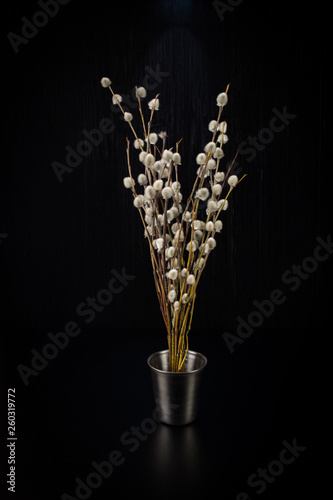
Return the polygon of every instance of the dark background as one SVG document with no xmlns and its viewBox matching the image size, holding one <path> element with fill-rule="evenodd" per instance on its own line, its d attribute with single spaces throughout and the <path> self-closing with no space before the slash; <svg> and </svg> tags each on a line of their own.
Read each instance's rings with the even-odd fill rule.
<svg viewBox="0 0 333 500">
<path fill-rule="evenodd" d="M 114 448 L 122 451 L 126 461 L 90 495 L 95 498 L 144 496 L 158 498 L 185 495 L 200 499 L 202 489 L 223 499 L 232 500 L 243 490 L 253 499 L 260 496 L 246 484 L 250 474 L 278 459 L 284 440 L 308 447 L 261 495 L 265 499 L 296 498 L 310 492 L 317 498 L 321 495 L 324 449 L 318 446 L 328 439 L 322 420 L 325 399 L 323 354 L 328 348 L 328 332 L 331 322 L 330 258 L 292 291 L 281 275 L 313 254 L 319 236 L 326 241 L 331 232 L 330 176 L 326 82 L 328 7 L 313 8 L 289 2 L 245 0 L 220 17 L 211 1 L 104 2 L 70 2 L 15 53 L 6 35 L 11 32 L 21 35 L 23 15 L 31 20 L 40 7 L 36 1 L 14 1 L 3 5 L 2 112 L 1 235 L 1 360 L 2 400 L 1 431 L 2 483 L 6 472 L 6 388 L 16 387 L 17 411 L 17 499 L 59 499 L 65 492 L 75 497 L 75 477 L 85 478 L 93 470 L 90 463 L 103 461 Z M 120 443 L 121 434 L 151 417 L 154 407 L 146 358 L 154 351 L 166 348 L 166 338 L 155 293 L 147 244 L 144 240 L 141 222 L 121 181 L 126 174 L 125 146 L 130 130 L 111 106 L 111 94 L 100 86 L 101 76 L 110 76 L 115 91 L 126 96 L 144 80 L 148 67 L 165 73 L 143 104 L 160 93 L 160 109 L 155 115 L 155 131 L 167 130 L 169 148 L 182 137 L 181 184 L 186 199 L 196 171 L 195 157 L 209 140 L 208 122 L 217 117 L 216 96 L 231 82 L 225 116 L 228 126 L 227 161 L 232 159 L 240 143 L 269 126 L 275 108 L 297 116 L 248 162 L 249 155 L 238 156 L 243 173 L 249 174 L 233 194 L 223 218 L 224 227 L 199 287 L 189 347 L 209 357 L 199 420 L 185 428 L 171 428 L 162 424 L 132 453 Z M 69 321 L 76 321 L 82 332 L 25 386 L 16 368 L 20 364 L 31 366 L 31 348 L 40 352 L 49 341 L 47 334 L 61 332 Z M 238 316 L 246 320 L 255 307 L 253 301 L 265 301 L 277 287 L 287 298 L 231 355 L 221 334 L 236 332 Z M 60 184 L 51 165 L 55 161 L 65 164 L 66 146 L 75 148 L 83 138 L 82 129 L 93 130 L 108 116 L 116 126 L 71 173 L 65 173 Z M 113 270 L 120 271 L 135 277 L 88 325 L 76 312 L 77 305 L 106 287 Z M 126 108 L 134 114 L 134 124 L 139 124 L 137 109 Z M 138 163 L 133 168 L 136 176 L 140 171 Z"/>
</svg>

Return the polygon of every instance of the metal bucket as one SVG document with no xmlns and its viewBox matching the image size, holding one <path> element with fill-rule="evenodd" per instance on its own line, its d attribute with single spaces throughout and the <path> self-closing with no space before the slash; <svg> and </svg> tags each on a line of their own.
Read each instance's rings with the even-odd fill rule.
<svg viewBox="0 0 333 500">
<path fill-rule="evenodd" d="M 158 417 L 161 422 L 172 425 L 184 425 L 194 421 L 197 416 L 203 376 L 204 370 L 207 364 L 207 358 L 199 353 L 189 350 L 184 364 L 185 368 L 185 372 L 173 372 L 169 371 L 169 351 L 165 350 L 154 353 L 147 360 L 152 376 L 153 388 Z"/>
</svg>

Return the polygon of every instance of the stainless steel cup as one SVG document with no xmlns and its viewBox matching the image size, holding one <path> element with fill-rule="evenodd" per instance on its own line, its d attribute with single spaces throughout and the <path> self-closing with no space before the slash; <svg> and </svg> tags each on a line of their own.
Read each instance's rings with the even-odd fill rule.
<svg viewBox="0 0 333 500">
<path fill-rule="evenodd" d="M 199 353 L 189 350 L 184 364 L 185 368 L 185 372 L 173 372 L 169 371 L 169 350 L 163 350 L 150 355 L 147 361 L 150 368 L 153 385 L 153 389 L 157 411 L 157 415 L 161 422 L 172 425 L 184 425 L 193 421 L 197 416 L 203 376 L 204 370 L 207 364 L 207 358 Z"/>
</svg>

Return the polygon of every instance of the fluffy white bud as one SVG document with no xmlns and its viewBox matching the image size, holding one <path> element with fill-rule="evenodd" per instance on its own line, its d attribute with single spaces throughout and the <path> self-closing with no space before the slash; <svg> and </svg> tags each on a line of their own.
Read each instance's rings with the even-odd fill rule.
<svg viewBox="0 0 333 500">
<path fill-rule="evenodd" d="M 218 210 L 218 206 L 216 202 L 212 200 L 210 200 L 209 202 L 208 200 L 207 209 L 207 213 L 211 213 L 214 212 Z"/>
<path fill-rule="evenodd" d="M 175 290 L 170 290 L 169 295 L 168 293 L 168 298 L 171 303 L 173 303 L 175 300 L 177 296 L 177 294 Z"/>
<path fill-rule="evenodd" d="M 138 87 L 136 93 L 137 91 L 137 95 L 141 98 L 145 98 L 147 94 L 146 89 L 143 87 Z"/>
<path fill-rule="evenodd" d="M 176 203 L 180 203 L 182 201 L 183 197 L 181 193 L 180 192 L 176 192 L 175 194 L 174 192 L 174 200 Z"/>
<path fill-rule="evenodd" d="M 180 273 L 180 275 L 182 278 L 186 278 L 185 277 L 187 273 L 187 269 L 185 268 L 183 268 Z"/>
<path fill-rule="evenodd" d="M 139 143 L 140 143 L 142 148 L 144 144 L 144 141 L 141 139 L 137 139 L 139 140 L 135 140 L 134 143 L 134 147 L 137 149 L 141 148 L 140 147 Z"/>
<path fill-rule="evenodd" d="M 148 237 L 148 235 L 152 235 L 152 227 L 148 225 L 147 225 L 144 231 L 144 237 Z"/>
<path fill-rule="evenodd" d="M 168 167 L 164 165 L 164 167 L 160 175 L 162 179 L 167 179 L 169 176 L 169 171 Z"/>
<path fill-rule="evenodd" d="M 217 124 L 217 121 L 215 120 L 213 120 L 209 122 L 208 129 L 212 132 L 214 132 Z"/>
<path fill-rule="evenodd" d="M 158 135 L 156 133 L 152 133 L 150 134 L 149 135 L 149 143 L 154 145 L 155 144 L 156 144 L 158 140 Z"/>
<path fill-rule="evenodd" d="M 204 149 L 205 153 L 207 154 L 211 151 L 213 153 L 215 152 L 216 146 L 215 142 L 210 142 L 207 144 L 206 145 Z"/>
<path fill-rule="evenodd" d="M 141 151 L 139 155 L 139 158 L 140 162 L 144 162 L 145 158 L 147 155 L 148 154 L 144 151 Z"/>
<path fill-rule="evenodd" d="M 167 210 L 167 222 L 169 223 L 173 222 L 172 221 L 175 217 L 176 216 L 173 210 L 172 209 L 168 209 L 170 210 Z"/>
<path fill-rule="evenodd" d="M 225 92 L 218 94 L 216 101 L 217 99 L 217 105 L 220 106 L 224 106 L 226 105 L 228 101 L 228 97 L 226 93 Z"/>
<path fill-rule="evenodd" d="M 156 248 L 159 250 L 163 248 L 164 244 L 164 242 L 163 238 L 159 238 L 155 240 L 156 244 Z"/>
<path fill-rule="evenodd" d="M 218 208 L 221 208 L 222 206 L 222 210 L 227 210 L 228 206 L 228 200 L 223 199 L 218 201 Z"/>
<path fill-rule="evenodd" d="M 213 155 L 215 157 L 213 158 L 222 159 L 220 158 L 224 157 L 224 153 L 222 149 L 218 147 L 217 147 Z"/>
<path fill-rule="evenodd" d="M 184 234 L 183 230 L 179 230 L 175 233 L 175 237 L 174 239 L 177 244 L 178 239 L 180 241 L 184 241 Z"/>
<path fill-rule="evenodd" d="M 148 225 L 152 225 L 153 219 L 151 216 L 149 216 L 146 214 L 144 218 L 144 219 L 147 224 Z"/>
<path fill-rule="evenodd" d="M 184 293 L 182 297 L 182 298 L 181 302 L 185 304 L 185 303 L 189 302 L 189 297 L 187 293 Z"/>
<path fill-rule="evenodd" d="M 153 170 L 157 172 L 160 172 L 162 170 L 163 166 L 162 162 L 160 161 L 156 161 L 152 167 L 152 171 Z"/>
<path fill-rule="evenodd" d="M 215 173 L 214 177 L 217 182 L 221 182 L 223 181 L 225 177 L 225 173 L 223 172 L 218 172 L 216 173 Z"/>
<path fill-rule="evenodd" d="M 109 78 L 105 77 L 103 77 L 100 82 L 103 87 L 106 88 L 110 86 L 112 82 L 111 81 Z"/>
<path fill-rule="evenodd" d="M 203 235 L 203 232 L 201 230 L 197 230 L 194 232 L 194 236 L 195 240 L 200 241 Z"/>
<path fill-rule="evenodd" d="M 215 223 L 215 228 L 216 232 L 219 232 L 217 233 L 221 232 L 223 225 L 222 221 L 221 220 L 217 220 Z"/>
<path fill-rule="evenodd" d="M 159 99 L 157 98 L 158 99 L 153 99 L 150 101 L 149 101 L 148 105 L 149 109 L 151 109 L 152 111 L 153 107 L 155 111 L 159 110 Z"/>
<path fill-rule="evenodd" d="M 194 230 L 201 230 L 203 228 L 202 223 L 202 221 L 198 220 L 194 220 L 193 225 Z"/>
<path fill-rule="evenodd" d="M 211 232 L 214 230 L 214 223 L 211 221 L 210 221 L 206 223 L 206 231 Z"/>
<path fill-rule="evenodd" d="M 201 200 L 206 200 L 209 196 L 209 190 L 206 188 L 201 188 L 196 192 L 195 197 L 200 199 Z"/>
<path fill-rule="evenodd" d="M 199 153 L 196 158 L 196 163 L 200 165 L 205 164 L 206 160 L 206 155 L 203 153 Z"/>
<path fill-rule="evenodd" d="M 171 207 L 170 211 L 171 211 L 174 217 L 177 217 L 179 214 L 179 208 L 178 210 L 177 206 L 173 205 L 175 206 Z"/>
<path fill-rule="evenodd" d="M 188 211 L 184 214 L 184 216 L 183 217 L 186 222 L 191 222 L 192 218 L 192 213 Z"/>
<path fill-rule="evenodd" d="M 147 184 L 148 180 L 146 176 L 147 175 L 141 174 L 139 174 L 138 178 L 138 182 L 140 185 L 144 185 Z"/>
<path fill-rule="evenodd" d="M 219 184 L 215 184 L 212 188 L 212 193 L 216 196 L 220 195 L 222 191 L 222 186 Z"/>
<path fill-rule="evenodd" d="M 195 276 L 193 274 L 189 274 L 186 280 L 186 283 L 189 285 L 191 285 L 195 284 Z"/>
<path fill-rule="evenodd" d="M 162 195 L 163 199 L 170 199 L 172 196 L 173 192 L 171 187 L 166 187 L 162 189 Z"/>
<path fill-rule="evenodd" d="M 194 239 L 193 241 L 188 243 L 186 247 L 186 250 L 190 252 L 191 250 L 191 252 L 195 252 L 197 250 L 198 246 L 197 242 Z"/>
<path fill-rule="evenodd" d="M 225 134 L 222 135 L 221 133 L 218 137 L 218 142 L 225 144 L 226 143 L 229 141 L 229 137 Z"/>
<path fill-rule="evenodd" d="M 178 233 L 177 232 L 180 228 L 180 223 L 176 222 L 173 225 L 172 223 L 171 230 L 173 233 L 174 234 Z"/>
<path fill-rule="evenodd" d="M 198 259 L 195 263 L 195 268 L 196 266 L 199 270 L 202 269 L 202 268 L 204 264 L 204 260 L 205 260 L 202 256 L 199 261 Z"/>
<path fill-rule="evenodd" d="M 175 164 L 180 165 L 181 163 L 181 158 L 180 154 L 176 152 L 172 155 L 172 159 Z"/>
<path fill-rule="evenodd" d="M 145 197 L 149 200 L 153 200 L 156 196 L 156 190 L 151 186 L 147 186 L 145 190 Z"/>
<path fill-rule="evenodd" d="M 153 187 L 154 187 L 156 191 L 161 191 L 163 187 L 163 180 L 156 180 L 153 185 Z"/>
<path fill-rule="evenodd" d="M 144 196 L 142 195 L 138 195 L 133 201 L 133 203 L 136 208 L 140 208 L 144 206 L 145 200 Z"/>
<path fill-rule="evenodd" d="M 167 273 L 167 277 L 171 280 L 173 280 L 177 279 L 178 275 L 178 271 L 176 269 L 172 269 Z"/>
<path fill-rule="evenodd" d="M 228 183 L 230 187 L 235 187 L 238 182 L 238 177 L 235 175 L 233 175 L 228 178 Z"/>
<path fill-rule="evenodd" d="M 163 151 L 162 158 L 168 163 L 172 160 L 173 154 L 172 152 L 166 149 Z"/>
<path fill-rule="evenodd" d="M 210 159 L 207 163 L 207 169 L 210 170 L 214 170 L 216 167 L 216 161 L 214 159 Z"/>
<path fill-rule="evenodd" d="M 175 252 L 175 247 L 172 246 L 170 247 L 166 250 L 166 257 L 168 258 L 172 258 L 174 256 Z"/>
<path fill-rule="evenodd" d="M 118 103 L 122 102 L 122 99 L 121 95 L 117 94 L 116 94 L 114 95 L 113 95 L 112 99 L 112 103 L 115 105 L 119 104 Z"/>
<path fill-rule="evenodd" d="M 154 165 L 155 161 L 155 159 L 153 155 L 149 153 L 145 156 L 144 161 L 144 163 L 146 167 L 152 167 Z"/>
<path fill-rule="evenodd" d="M 216 246 L 216 240 L 212 237 L 210 237 L 209 239 L 208 237 L 207 244 L 208 245 L 210 249 L 214 249 Z"/>
<path fill-rule="evenodd" d="M 133 117 L 134 116 L 130 113 L 129 112 L 125 112 L 124 115 L 124 120 L 128 122 L 132 121 Z"/>
<path fill-rule="evenodd" d="M 196 174 L 200 176 L 201 178 L 204 177 L 204 178 L 208 177 L 209 173 L 208 169 L 201 166 L 197 169 L 197 170 Z"/>
<path fill-rule="evenodd" d="M 220 132 L 225 133 L 227 132 L 227 123 L 228 122 L 224 121 L 220 123 L 218 129 Z"/>
<path fill-rule="evenodd" d="M 123 183 L 125 187 L 126 188 L 132 188 L 132 181 L 130 177 L 126 177 L 123 179 Z M 135 184 L 134 180 L 133 179 L 133 184 Z"/>
</svg>

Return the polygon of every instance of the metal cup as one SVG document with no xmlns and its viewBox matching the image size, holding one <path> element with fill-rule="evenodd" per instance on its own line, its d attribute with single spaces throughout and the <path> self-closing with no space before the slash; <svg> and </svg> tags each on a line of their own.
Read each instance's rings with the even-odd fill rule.
<svg viewBox="0 0 333 500">
<path fill-rule="evenodd" d="M 184 425 L 194 421 L 197 415 L 202 384 L 203 373 L 207 363 L 206 357 L 199 353 L 189 350 L 185 362 L 185 371 L 181 372 L 173 372 L 169 371 L 169 350 L 163 350 L 150 355 L 147 361 L 152 375 L 153 389 L 157 411 L 157 415 L 161 422 L 171 425 Z"/>
</svg>

